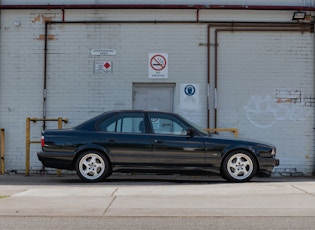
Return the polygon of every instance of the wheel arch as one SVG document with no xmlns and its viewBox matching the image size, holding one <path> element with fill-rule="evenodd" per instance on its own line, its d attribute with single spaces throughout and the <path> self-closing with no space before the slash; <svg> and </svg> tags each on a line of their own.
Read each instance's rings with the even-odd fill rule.
<svg viewBox="0 0 315 230">
<path fill-rule="evenodd" d="M 260 171 L 260 167 L 258 159 L 257 154 L 256 154 L 254 149 L 249 147 L 243 146 L 234 146 L 234 147 L 226 149 L 224 149 L 222 153 L 222 157 L 220 167 L 220 172 L 222 176 L 222 172 L 223 164 L 225 159 L 231 152 L 238 151 L 245 151 L 252 155 L 255 160 L 255 162 L 257 166 L 257 170 L 256 174 Z"/>
<path fill-rule="evenodd" d="M 109 151 L 110 150 L 105 147 L 100 145 L 94 144 L 90 144 L 88 145 L 84 145 L 79 147 L 76 151 L 76 152 L 75 156 L 73 160 L 73 165 L 75 165 L 75 161 L 76 163 L 78 157 L 84 152 L 89 151 L 97 151 L 101 153 L 106 157 L 110 164 L 111 170 L 112 170 L 113 159 L 112 158 Z"/>
</svg>

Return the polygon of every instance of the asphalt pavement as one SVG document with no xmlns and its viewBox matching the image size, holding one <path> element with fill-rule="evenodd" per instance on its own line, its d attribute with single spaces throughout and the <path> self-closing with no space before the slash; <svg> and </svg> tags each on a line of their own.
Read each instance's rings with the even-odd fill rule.
<svg viewBox="0 0 315 230">
<path fill-rule="evenodd" d="M 315 178 L 307 177 L 287 177 L 253 178 L 251 182 L 245 183 L 229 183 L 219 177 L 208 177 L 202 176 L 190 177 L 174 175 L 113 175 L 105 182 L 90 184 L 81 182 L 76 175 L 37 175 L 26 176 L 22 174 L 6 175 L 0 175 L 0 216 L 15 217 L 13 216 L 35 217 L 228 217 L 315 217 Z"/>
</svg>

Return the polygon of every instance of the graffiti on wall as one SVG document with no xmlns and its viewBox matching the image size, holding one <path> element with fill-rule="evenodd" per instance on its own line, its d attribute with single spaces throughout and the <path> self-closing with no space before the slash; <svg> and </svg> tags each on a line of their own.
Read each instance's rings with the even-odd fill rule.
<svg viewBox="0 0 315 230">
<path fill-rule="evenodd" d="M 266 128 L 271 127 L 280 121 L 303 121 L 310 115 L 312 111 L 311 104 L 307 104 L 310 98 L 302 98 L 302 94 L 301 90 L 283 89 L 276 89 L 273 96 L 269 95 L 259 95 L 251 94 L 250 98 L 247 105 L 243 107 L 246 112 L 246 116 L 249 122 L 255 126 L 261 128 Z"/>
</svg>

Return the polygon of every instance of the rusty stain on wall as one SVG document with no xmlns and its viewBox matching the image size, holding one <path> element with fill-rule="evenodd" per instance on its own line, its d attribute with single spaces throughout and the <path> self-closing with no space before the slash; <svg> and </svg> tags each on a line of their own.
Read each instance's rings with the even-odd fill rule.
<svg viewBox="0 0 315 230">
<path fill-rule="evenodd" d="M 34 17 L 32 21 L 32 23 L 34 23 L 42 21 L 42 25 L 43 24 L 47 21 L 51 21 L 52 19 L 52 17 L 46 17 L 43 15 L 39 15 L 35 17 Z"/>
<path fill-rule="evenodd" d="M 275 91 L 275 95 L 276 103 L 301 103 L 302 101 L 302 91 L 299 89 L 276 89 Z"/>
<path fill-rule="evenodd" d="M 43 24 L 45 24 L 46 21 L 50 21 L 54 18 L 52 17 L 47 17 L 44 15 L 40 14 L 34 17 L 33 18 L 32 23 L 41 22 Z M 41 34 L 36 38 L 34 39 L 38 40 L 45 40 L 45 34 Z M 51 35 L 47 35 L 47 39 L 50 40 L 56 40 L 55 35 L 49 34 Z"/>
<path fill-rule="evenodd" d="M 38 38 L 34 38 L 37 40 L 45 40 L 45 34 L 40 34 Z M 47 35 L 47 39 L 50 40 L 56 40 L 55 35 L 49 34 L 51 35 Z"/>
<path fill-rule="evenodd" d="M 32 21 L 32 23 L 34 23 L 38 21 L 40 21 L 40 15 L 39 15 L 35 17 L 34 17 Z"/>
</svg>

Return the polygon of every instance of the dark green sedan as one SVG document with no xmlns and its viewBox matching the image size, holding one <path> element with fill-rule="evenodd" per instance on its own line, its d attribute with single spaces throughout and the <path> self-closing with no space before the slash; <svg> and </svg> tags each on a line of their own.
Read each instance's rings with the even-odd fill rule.
<svg viewBox="0 0 315 230">
<path fill-rule="evenodd" d="M 180 173 L 186 174 L 205 173 L 215 173 L 220 175 L 228 181 L 239 182 L 249 181 L 256 173 L 270 175 L 274 167 L 279 165 L 279 160 L 275 158 L 276 149 L 273 145 L 249 140 L 219 138 L 206 132 L 177 114 L 152 111 L 145 111 L 125 110 L 123 111 L 109 111 L 91 119 L 71 129 L 55 130 L 46 130 L 42 132 L 42 151 L 37 154 L 39 159 L 45 167 L 72 170 L 76 170 L 77 175 L 85 182 L 97 182 L 105 180 L 113 172 L 127 172 Z"/>
</svg>

